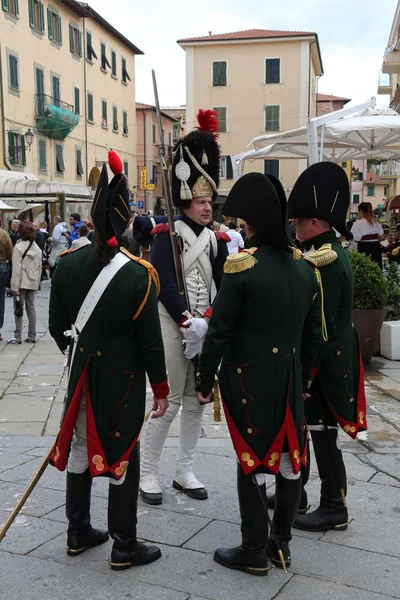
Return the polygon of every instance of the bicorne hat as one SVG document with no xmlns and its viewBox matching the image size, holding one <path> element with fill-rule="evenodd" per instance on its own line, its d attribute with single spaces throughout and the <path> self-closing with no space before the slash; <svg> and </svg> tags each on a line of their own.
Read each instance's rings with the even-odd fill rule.
<svg viewBox="0 0 400 600">
<path fill-rule="evenodd" d="M 220 151 L 217 141 L 219 124 L 216 111 L 208 110 L 199 110 L 197 117 L 199 127 L 188 134 L 176 144 L 173 153 L 171 183 L 173 204 L 179 208 L 184 208 L 191 199 L 198 197 L 210 197 L 214 200 L 217 196 L 220 174 Z"/>
<path fill-rule="evenodd" d="M 314 218 L 326 221 L 347 239 L 352 239 L 352 235 L 346 224 L 347 217 L 350 201 L 350 191 L 348 178 L 343 168 L 333 162 L 320 162 L 310 166 L 299 176 L 290 195 L 288 203 L 288 218 Z"/>
<path fill-rule="evenodd" d="M 224 214 L 229 214 L 242 219 L 260 235 L 278 248 L 289 251 L 291 246 L 288 228 L 286 210 L 286 197 L 279 181 L 271 176 L 253 172 L 244 175 L 237 180 L 230 192 L 223 208 Z"/>
<path fill-rule="evenodd" d="M 108 172 L 106 163 L 104 164 L 101 173 L 94 199 L 91 211 L 91 217 L 97 231 L 103 234 L 109 247 L 118 246 L 118 242 L 129 224 L 130 219 L 129 192 L 129 185 L 128 178 L 123 173 L 123 166 L 120 158 L 115 151 L 109 151 L 108 156 L 108 163 L 114 175 L 113 179 L 109 182 Z"/>
</svg>

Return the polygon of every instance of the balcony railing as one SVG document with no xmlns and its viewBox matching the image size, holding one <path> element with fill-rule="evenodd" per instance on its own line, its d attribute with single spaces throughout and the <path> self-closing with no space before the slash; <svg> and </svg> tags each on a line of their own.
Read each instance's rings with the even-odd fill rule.
<svg viewBox="0 0 400 600">
<path fill-rule="evenodd" d="M 397 161 L 393 160 L 394 161 L 385 161 L 378 164 L 369 166 L 367 169 L 367 173 L 371 174 L 375 174 L 378 178 L 381 177 L 385 178 L 386 177 L 397 177 L 399 165 Z"/>
<path fill-rule="evenodd" d="M 74 107 L 58 98 L 43 94 L 35 94 L 35 116 L 39 118 L 46 115 L 46 111 L 49 105 L 55 106 L 67 112 L 74 113 Z"/>
</svg>

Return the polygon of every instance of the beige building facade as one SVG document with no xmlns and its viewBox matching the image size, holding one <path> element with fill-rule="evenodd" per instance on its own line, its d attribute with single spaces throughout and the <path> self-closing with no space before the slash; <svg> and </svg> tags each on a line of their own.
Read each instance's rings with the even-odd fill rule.
<svg viewBox="0 0 400 600">
<path fill-rule="evenodd" d="M 141 213 L 151 210 L 156 214 L 165 214 L 166 207 L 165 202 L 165 192 L 163 188 L 161 167 L 159 153 L 160 136 L 155 106 L 136 102 L 137 144 L 137 186 L 135 196 L 135 204 Z M 175 139 L 179 138 L 180 128 L 179 121 L 162 110 L 161 115 L 161 121 L 163 132 L 165 151 L 168 162 Z"/>
<path fill-rule="evenodd" d="M 18 187 L 18 192 L 13 194 L 9 185 L 0 186 L 0 197 L 6 202 L 18 206 L 25 200 L 54 202 L 57 188 L 67 199 L 67 212 L 79 211 L 82 217 L 89 215 L 91 198 L 103 164 L 107 159 L 107 149 L 115 149 L 121 157 L 132 188 L 136 185 L 136 118 L 135 95 L 135 55 L 143 53 L 87 4 L 69 0 L 29 0 L 25 1 L 3 0 L 0 16 L 1 82 L 2 162 L 0 169 L 18 171 L 36 176 L 39 183 Z"/>
<path fill-rule="evenodd" d="M 186 51 L 186 120 L 188 132 L 196 125 L 196 114 L 199 108 L 205 109 L 210 108 L 217 110 L 220 122 L 220 142 L 222 151 L 220 197 L 222 203 L 234 183 L 231 156 L 243 152 L 252 138 L 267 133 L 275 133 L 297 128 L 306 124 L 308 117 L 316 116 L 317 79 L 324 73 L 317 33 L 311 32 L 302 32 L 259 30 L 246 31 L 178 40 L 178 44 Z M 269 172 L 278 176 L 286 190 L 290 191 L 299 174 L 306 166 L 306 160 L 246 161 L 245 171 Z"/>
</svg>

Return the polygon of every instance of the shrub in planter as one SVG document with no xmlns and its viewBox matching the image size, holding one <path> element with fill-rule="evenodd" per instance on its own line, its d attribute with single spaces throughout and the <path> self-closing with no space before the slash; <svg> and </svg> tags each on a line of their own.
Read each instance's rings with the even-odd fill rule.
<svg viewBox="0 0 400 600">
<path fill-rule="evenodd" d="M 400 266 L 398 262 L 393 262 L 388 265 L 386 273 L 386 277 L 388 285 L 388 291 L 387 312 L 385 320 L 390 321 L 400 320 Z"/>
<path fill-rule="evenodd" d="M 358 332 L 360 343 L 360 347 L 363 361 L 369 361 L 374 353 L 378 351 L 379 347 L 380 331 L 387 311 L 388 293 L 388 283 L 380 268 L 377 263 L 373 262 L 370 257 L 356 251 L 350 251 L 349 255 L 353 270 L 354 280 L 353 321 Z"/>
</svg>

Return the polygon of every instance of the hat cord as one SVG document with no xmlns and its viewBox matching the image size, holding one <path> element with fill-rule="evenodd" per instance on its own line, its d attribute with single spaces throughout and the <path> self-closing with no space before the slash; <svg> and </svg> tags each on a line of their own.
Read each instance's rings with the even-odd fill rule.
<svg viewBox="0 0 400 600">
<path fill-rule="evenodd" d="M 210 184 L 215 192 L 217 192 L 217 187 L 214 181 L 211 177 L 202 167 L 198 162 L 187 146 L 183 146 L 186 151 L 193 164 L 204 177 Z"/>
</svg>

